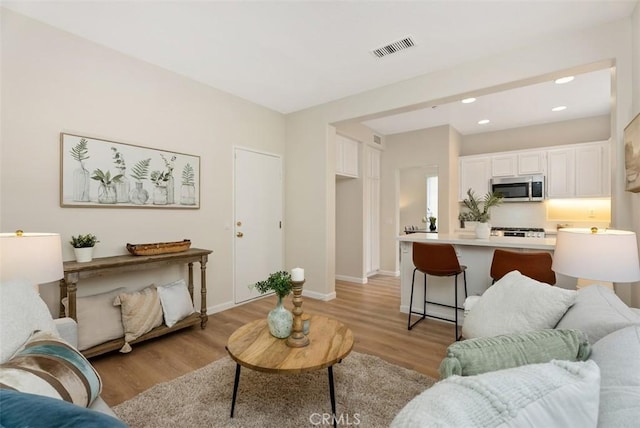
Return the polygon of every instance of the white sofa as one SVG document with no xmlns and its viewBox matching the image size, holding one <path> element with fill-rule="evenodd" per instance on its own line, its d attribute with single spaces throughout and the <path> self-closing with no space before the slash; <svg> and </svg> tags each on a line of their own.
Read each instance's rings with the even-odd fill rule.
<svg viewBox="0 0 640 428">
<path fill-rule="evenodd" d="M 0 364 L 6 364 L 18 349 L 26 343 L 34 331 L 48 331 L 58 336 L 77 349 L 78 331 L 76 322 L 70 318 L 53 319 L 45 303 L 40 297 L 35 287 L 25 281 L 19 280 L 11 281 L 0 284 L 0 339 Z M 99 395 L 87 408 L 115 417 L 115 414 Z M 0 376 L 7 376 L 5 372 L 0 372 Z"/>
<path fill-rule="evenodd" d="M 609 288 L 594 285 L 578 290 L 569 308 L 561 312 L 559 321 L 554 318 L 552 326 L 558 329 L 573 329 L 583 331 L 591 345 L 591 353 L 586 361 L 557 361 L 540 364 L 531 364 L 468 376 L 451 376 L 439 382 L 409 402 L 393 421 L 392 427 L 469 426 L 534 426 L 557 427 L 571 426 L 626 427 L 637 427 L 640 420 L 640 309 L 629 308 Z M 522 299 L 521 312 L 532 306 L 531 299 Z M 555 385 L 541 385 L 541 382 L 551 382 L 563 376 L 567 378 Z M 491 339 L 471 339 L 489 343 Z"/>
</svg>

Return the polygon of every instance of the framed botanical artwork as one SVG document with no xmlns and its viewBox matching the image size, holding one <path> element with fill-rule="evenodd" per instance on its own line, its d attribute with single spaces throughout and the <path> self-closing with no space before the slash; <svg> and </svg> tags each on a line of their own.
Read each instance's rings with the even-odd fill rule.
<svg viewBox="0 0 640 428">
<path fill-rule="evenodd" d="M 182 153 L 165 151 L 101 139 L 65 133 L 61 133 L 61 162 L 60 203 L 61 207 L 121 207 L 198 209 L 200 205 L 200 157 Z"/>
<path fill-rule="evenodd" d="M 625 190 L 632 192 L 640 192 L 640 113 L 624 128 L 625 169 Z"/>
</svg>

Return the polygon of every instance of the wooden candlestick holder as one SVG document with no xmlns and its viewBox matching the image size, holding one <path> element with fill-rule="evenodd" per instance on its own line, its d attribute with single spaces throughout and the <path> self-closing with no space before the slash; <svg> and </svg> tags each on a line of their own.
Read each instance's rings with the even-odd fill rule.
<svg viewBox="0 0 640 428">
<path fill-rule="evenodd" d="M 293 315 L 292 334 L 287 338 L 286 343 L 289 347 L 298 348 L 309 345 L 309 338 L 303 333 L 302 306 L 303 301 L 302 296 L 302 289 L 305 281 L 292 281 L 293 287 L 293 303 L 294 307 L 292 311 Z"/>
</svg>

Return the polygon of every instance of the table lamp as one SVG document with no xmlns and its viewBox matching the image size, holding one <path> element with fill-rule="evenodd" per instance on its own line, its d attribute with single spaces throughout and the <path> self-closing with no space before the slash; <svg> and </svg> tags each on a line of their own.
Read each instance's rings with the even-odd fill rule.
<svg viewBox="0 0 640 428">
<path fill-rule="evenodd" d="M 18 231 L 14 233 L 0 233 L 0 278 L 2 282 L 14 279 L 27 279 L 34 285 L 47 283 L 61 279 L 64 275 L 63 268 L 61 239 L 59 234 L 49 233 L 25 233 Z"/>
<path fill-rule="evenodd" d="M 610 230 L 563 228 L 558 231 L 555 250 L 553 257 L 552 269 L 557 273 L 578 278 L 578 288 L 597 283 L 613 288 L 612 282 L 628 283 L 640 280 L 640 264 L 638 256 L 638 246 L 635 233 L 630 231 L 616 230 Z"/>
</svg>

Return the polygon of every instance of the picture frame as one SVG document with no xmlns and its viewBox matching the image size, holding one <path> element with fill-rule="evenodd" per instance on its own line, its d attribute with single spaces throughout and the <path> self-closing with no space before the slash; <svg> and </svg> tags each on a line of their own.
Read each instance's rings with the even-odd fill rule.
<svg viewBox="0 0 640 428">
<path fill-rule="evenodd" d="M 79 208 L 133 208 L 200 209 L 200 157 L 193 155 L 144 147 L 136 145 L 62 132 L 60 136 L 60 206 Z"/>
<path fill-rule="evenodd" d="M 640 112 L 635 117 L 624 129 L 625 170 L 625 190 L 631 192 L 637 193 L 640 192 Z"/>
</svg>

